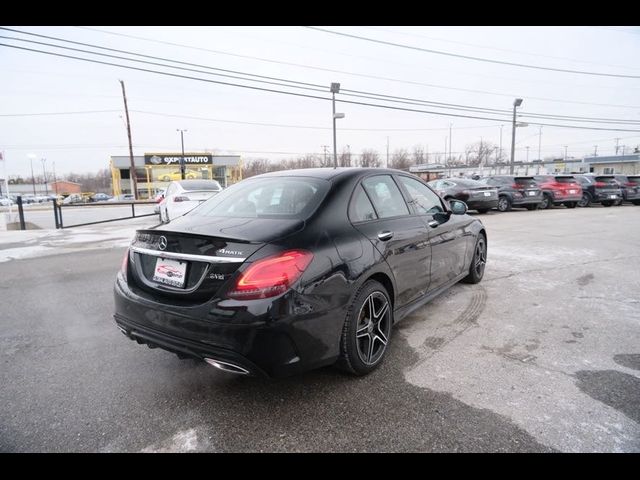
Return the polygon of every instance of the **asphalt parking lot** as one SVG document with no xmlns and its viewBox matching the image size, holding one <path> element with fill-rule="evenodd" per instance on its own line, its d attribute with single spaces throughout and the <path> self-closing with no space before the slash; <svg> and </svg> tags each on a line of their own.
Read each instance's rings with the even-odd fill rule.
<svg viewBox="0 0 640 480">
<path fill-rule="evenodd" d="M 157 349 L 152 350 L 126 339 L 113 324 L 112 284 L 125 250 L 121 243 L 111 248 L 85 249 L 33 258 L 6 260 L 0 263 L 0 358 L 0 451 L 28 451 L 146 451 L 251 451 L 377 451 L 640 452 L 640 207 L 627 206 L 525 211 L 477 215 L 487 227 L 489 252 L 485 279 L 478 285 L 459 284 L 397 325 L 388 357 L 380 369 L 363 378 L 354 378 L 328 368 L 277 381 L 234 376 Z"/>
</svg>

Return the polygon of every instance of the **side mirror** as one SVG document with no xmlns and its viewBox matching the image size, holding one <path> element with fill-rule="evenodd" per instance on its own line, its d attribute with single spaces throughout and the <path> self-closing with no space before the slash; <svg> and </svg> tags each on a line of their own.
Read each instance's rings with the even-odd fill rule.
<svg viewBox="0 0 640 480">
<path fill-rule="evenodd" d="M 458 215 L 462 215 L 466 213 L 468 209 L 466 203 L 462 201 L 458 200 L 453 200 L 453 199 L 449 201 L 452 213 Z"/>
</svg>

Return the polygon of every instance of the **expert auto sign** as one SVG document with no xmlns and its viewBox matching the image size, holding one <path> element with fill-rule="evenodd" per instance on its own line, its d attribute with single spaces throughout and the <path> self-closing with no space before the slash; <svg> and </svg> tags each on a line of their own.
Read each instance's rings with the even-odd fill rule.
<svg viewBox="0 0 640 480">
<path fill-rule="evenodd" d="M 175 154 L 145 154 L 145 165 L 170 165 L 179 164 L 182 157 L 181 154 Z M 203 154 L 195 155 L 185 154 L 184 158 L 185 164 L 196 164 L 205 165 L 212 164 L 212 155 Z"/>
</svg>

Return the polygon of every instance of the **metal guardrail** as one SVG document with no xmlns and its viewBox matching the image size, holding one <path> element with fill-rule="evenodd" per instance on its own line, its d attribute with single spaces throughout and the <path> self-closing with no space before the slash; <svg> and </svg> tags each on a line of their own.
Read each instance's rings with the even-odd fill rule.
<svg viewBox="0 0 640 480">
<path fill-rule="evenodd" d="M 53 207 L 56 229 L 60 229 L 91 225 L 135 218 L 139 218 L 158 215 L 155 213 L 136 215 L 135 210 L 135 205 L 155 205 L 156 201 L 124 201 L 118 202 L 108 201 L 106 202 L 74 203 L 70 204 L 61 204 L 57 202 L 53 202 Z M 102 220 L 69 225 L 64 225 L 62 210 L 67 208 L 90 207 L 106 207 L 121 206 L 124 205 L 131 205 L 131 216 L 121 217 L 113 219 Z"/>
</svg>

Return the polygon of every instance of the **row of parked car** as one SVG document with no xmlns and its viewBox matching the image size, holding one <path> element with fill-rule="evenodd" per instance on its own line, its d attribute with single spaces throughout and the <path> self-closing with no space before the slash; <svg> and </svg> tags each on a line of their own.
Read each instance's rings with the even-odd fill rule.
<svg viewBox="0 0 640 480">
<path fill-rule="evenodd" d="M 563 205 L 568 208 L 585 207 L 595 203 L 608 207 L 628 202 L 640 206 L 640 175 L 622 175 L 562 174 L 556 175 L 516 176 L 502 175 L 484 177 L 477 180 L 462 178 L 447 178 L 430 181 L 429 185 L 447 200 L 454 199 L 465 201 L 469 209 L 484 213 L 494 208 L 502 212 L 508 211 L 513 207 L 522 207 L 531 210 L 550 208 L 554 205 Z"/>
</svg>

